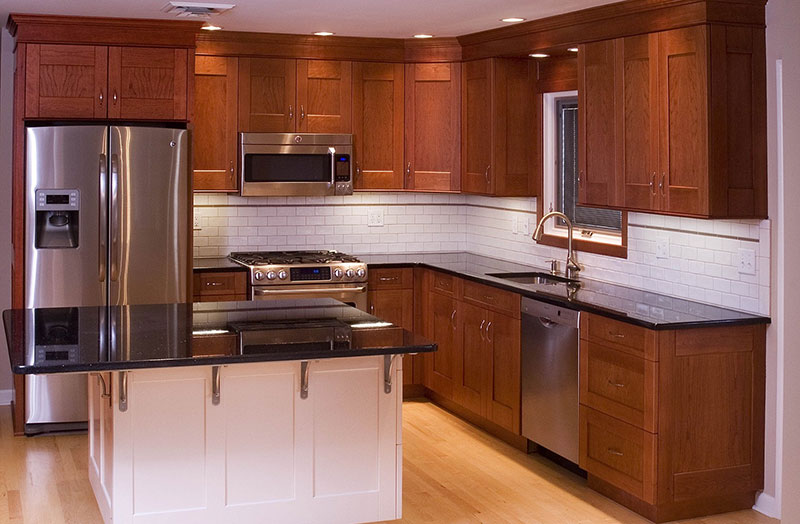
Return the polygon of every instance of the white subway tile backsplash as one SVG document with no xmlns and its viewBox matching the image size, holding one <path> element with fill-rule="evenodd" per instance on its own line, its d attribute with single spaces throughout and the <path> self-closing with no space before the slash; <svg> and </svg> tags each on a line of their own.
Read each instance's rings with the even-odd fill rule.
<svg viewBox="0 0 800 524">
<path fill-rule="evenodd" d="M 512 232 L 513 219 L 519 224 L 528 221 L 530 233 L 536 222 L 536 198 L 503 198 L 456 194 L 365 193 L 343 197 L 279 197 L 251 198 L 211 194 L 194 195 L 195 214 L 200 220 L 200 229 L 195 230 L 194 252 L 197 257 L 224 256 L 234 250 L 279 249 L 336 249 L 354 254 L 453 251 L 469 251 L 511 261 L 545 266 L 549 259 L 564 260 L 566 250 L 536 244 L 526 235 Z M 766 314 L 769 310 L 770 221 L 706 220 L 629 212 L 628 259 L 579 252 L 578 257 L 586 277 L 714 304 Z M 756 251 L 756 275 L 739 274 L 736 262 L 739 248 Z M 367 227 L 369 210 L 378 208 L 384 212 L 384 227 Z M 656 258 L 656 241 L 664 237 L 670 245 L 669 258 Z"/>
</svg>

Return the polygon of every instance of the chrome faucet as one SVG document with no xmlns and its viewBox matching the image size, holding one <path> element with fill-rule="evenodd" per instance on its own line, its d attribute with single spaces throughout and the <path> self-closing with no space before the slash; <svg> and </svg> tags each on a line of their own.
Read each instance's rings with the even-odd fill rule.
<svg viewBox="0 0 800 524">
<path fill-rule="evenodd" d="M 563 213 L 556 211 L 550 211 L 543 216 L 539 221 L 532 236 L 533 241 L 540 243 L 544 230 L 544 224 L 549 218 L 554 217 L 563 219 L 567 225 L 568 233 L 568 248 L 566 264 L 566 278 L 577 279 L 577 274 L 581 269 L 575 259 L 572 245 L 573 241 L 573 225 L 569 218 Z"/>
</svg>

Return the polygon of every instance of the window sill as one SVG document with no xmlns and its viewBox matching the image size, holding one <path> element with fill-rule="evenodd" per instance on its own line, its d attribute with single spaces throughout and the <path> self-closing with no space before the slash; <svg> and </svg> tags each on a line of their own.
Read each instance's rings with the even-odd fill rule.
<svg viewBox="0 0 800 524">
<path fill-rule="evenodd" d="M 617 245 L 598 242 L 594 242 L 581 239 L 573 239 L 573 249 L 580 252 L 585 252 L 627 259 L 627 245 L 623 236 L 623 245 Z M 543 234 L 539 243 L 545 245 L 567 249 L 568 245 L 568 237 L 562 236 Z"/>
</svg>

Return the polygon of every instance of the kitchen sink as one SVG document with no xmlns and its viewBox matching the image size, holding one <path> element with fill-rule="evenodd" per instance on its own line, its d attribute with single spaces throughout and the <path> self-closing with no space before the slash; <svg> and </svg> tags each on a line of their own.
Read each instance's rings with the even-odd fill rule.
<svg viewBox="0 0 800 524">
<path fill-rule="evenodd" d="M 522 273 L 495 273 L 486 275 L 522 284 L 554 285 L 561 284 L 576 284 L 580 281 L 549 273 L 537 272 L 526 272 Z"/>
</svg>

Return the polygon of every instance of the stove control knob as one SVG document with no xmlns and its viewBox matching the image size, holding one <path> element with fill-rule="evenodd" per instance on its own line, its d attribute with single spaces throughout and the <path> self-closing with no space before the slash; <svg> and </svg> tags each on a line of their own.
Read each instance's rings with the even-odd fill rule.
<svg viewBox="0 0 800 524">
<path fill-rule="evenodd" d="M 356 272 L 357 276 L 360 278 L 364 278 L 366 274 L 366 272 L 363 268 L 359 268 Z"/>
<path fill-rule="evenodd" d="M 287 277 L 288 276 L 286 271 L 284 270 L 280 270 L 278 273 L 278 278 L 281 280 L 285 280 Z"/>
<path fill-rule="evenodd" d="M 349 278 L 353 278 L 354 274 L 355 274 L 353 270 L 354 269 L 347 269 L 345 273 L 346 277 Z"/>
<path fill-rule="evenodd" d="M 275 272 L 273 271 L 269 271 L 266 276 L 267 279 L 270 280 L 274 280 L 276 277 L 277 276 Z"/>
<path fill-rule="evenodd" d="M 333 276 L 338 279 L 342 277 L 343 273 L 341 268 L 335 268 L 333 271 Z"/>
<path fill-rule="evenodd" d="M 263 279 L 264 277 L 264 276 L 263 272 L 257 270 L 257 271 L 254 272 L 254 276 L 255 280 L 259 281 Z"/>
</svg>

